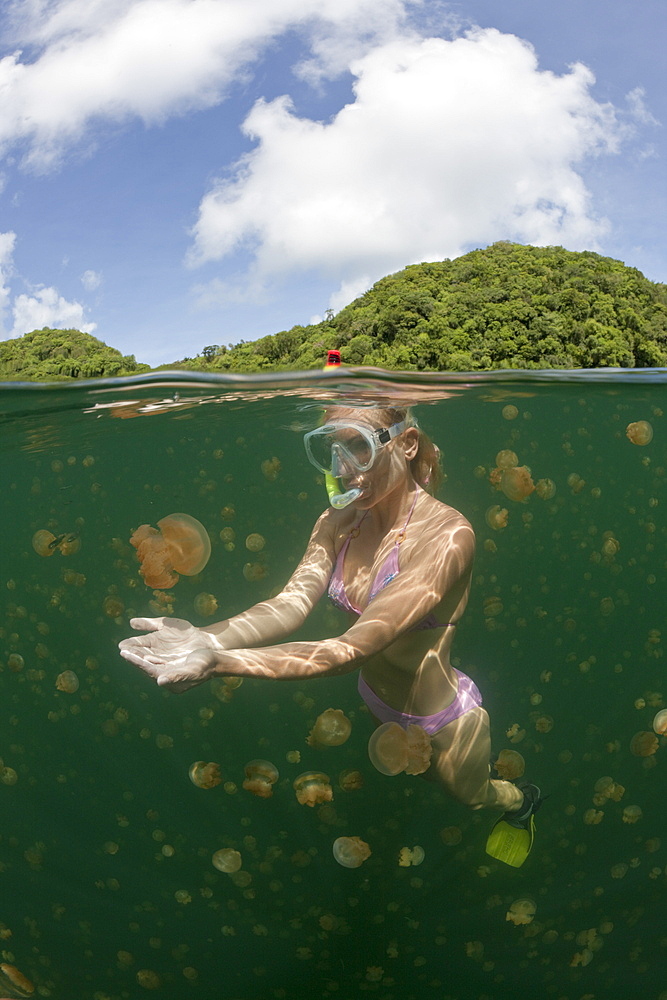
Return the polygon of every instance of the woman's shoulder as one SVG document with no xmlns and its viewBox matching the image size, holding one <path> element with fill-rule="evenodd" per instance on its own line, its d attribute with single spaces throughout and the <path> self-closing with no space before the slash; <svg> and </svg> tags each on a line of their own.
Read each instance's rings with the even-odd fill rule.
<svg viewBox="0 0 667 1000">
<path fill-rule="evenodd" d="M 463 513 L 444 502 L 437 499 L 429 494 L 425 494 L 423 505 L 424 515 L 429 525 L 441 530 L 445 529 L 450 532 L 459 529 L 468 529 L 473 532 L 472 526 Z"/>
</svg>

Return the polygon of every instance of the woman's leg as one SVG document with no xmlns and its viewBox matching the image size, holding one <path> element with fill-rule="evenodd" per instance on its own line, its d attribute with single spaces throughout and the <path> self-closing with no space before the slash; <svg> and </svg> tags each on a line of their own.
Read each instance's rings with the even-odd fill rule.
<svg viewBox="0 0 667 1000">
<path fill-rule="evenodd" d="M 474 809 L 489 808 L 504 811 L 518 810 L 523 805 L 523 793 L 515 784 L 502 780 L 491 780 L 489 764 L 491 751 L 490 731 L 488 714 L 481 706 L 477 706 L 444 727 L 432 737 L 433 755 L 431 766 L 424 776 L 441 784 L 452 797 Z"/>
</svg>

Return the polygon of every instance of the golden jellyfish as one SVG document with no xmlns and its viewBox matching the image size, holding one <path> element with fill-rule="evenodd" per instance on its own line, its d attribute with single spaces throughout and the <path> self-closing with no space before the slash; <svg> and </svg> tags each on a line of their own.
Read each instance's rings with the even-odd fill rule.
<svg viewBox="0 0 667 1000">
<path fill-rule="evenodd" d="M 333 854 L 336 861 L 342 866 L 348 868 L 355 868 L 360 867 L 367 858 L 372 854 L 369 845 L 358 837 L 354 836 L 352 837 L 340 837 L 335 840 L 333 846 Z"/>
<path fill-rule="evenodd" d="M 647 757 L 653 755 L 657 751 L 659 743 L 657 736 L 653 732 L 643 731 L 639 731 L 633 736 L 630 745 L 630 750 L 632 754 L 636 756 Z"/>
<path fill-rule="evenodd" d="M 509 404 L 504 406 L 502 410 L 502 415 L 504 419 L 508 420 L 513 420 L 517 417 L 519 412 L 517 407 L 513 404 Z"/>
<path fill-rule="evenodd" d="M 109 617 L 114 619 L 120 616 L 125 611 L 125 606 L 122 600 L 115 596 L 109 595 L 103 600 L 103 612 Z"/>
<path fill-rule="evenodd" d="M 218 607 L 218 603 L 217 600 L 213 594 L 203 592 L 196 595 L 193 603 L 196 613 L 202 616 L 208 617 L 214 614 Z"/>
<path fill-rule="evenodd" d="M 515 452 L 508 449 L 500 451 L 496 456 L 495 463 L 496 461 L 496 467 L 501 470 L 508 469 L 518 466 L 518 457 Z"/>
<path fill-rule="evenodd" d="M 158 520 L 158 530 L 147 524 L 142 525 L 131 535 L 130 542 L 137 550 L 141 574 L 147 586 L 162 590 L 170 588 L 178 582 L 179 575 L 195 576 L 206 566 L 211 552 L 210 539 L 203 525 L 189 514 L 175 513 Z"/>
<path fill-rule="evenodd" d="M 206 789 L 210 789 L 220 784 L 222 780 L 219 764 L 212 762 L 197 761 L 190 766 L 189 771 L 189 777 L 193 784 L 200 788 Z"/>
<path fill-rule="evenodd" d="M 622 862 L 616 864 L 611 868 L 610 873 L 612 878 L 619 879 L 624 877 L 627 873 L 628 869 L 628 865 Z"/>
<path fill-rule="evenodd" d="M 518 926 L 529 924 L 533 921 L 536 911 L 536 904 L 534 900 L 529 898 L 521 898 L 512 902 L 509 909 L 506 914 L 506 920 L 511 922 Z"/>
<path fill-rule="evenodd" d="M 639 821 L 643 817 L 643 812 L 640 806 L 636 805 L 629 805 L 624 808 L 622 816 L 622 821 L 628 824 L 633 824 Z"/>
<path fill-rule="evenodd" d="M 275 481 L 277 478 L 281 469 L 281 462 L 277 457 L 273 457 L 270 459 L 264 460 L 261 464 L 261 471 L 265 478 L 270 481 Z"/>
<path fill-rule="evenodd" d="M 440 833 L 440 837 L 443 843 L 447 846 L 456 846 L 461 842 L 463 834 L 460 828 L 455 826 L 452 826 L 441 829 Z"/>
<path fill-rule="evenodd" d="M 23 669 L 24 665 L 24 659 L 19 653 L 12 653 L 8 656 L 7 665 L 10 671 L 17 673 Z"/>
<path fill-rule="evenodd" d="M 352 727 L 350 721 L 340 709 L 336 710 L 329 708 L 319 715 L 306 740 L 309 746 L 316 748 L 341 745 L 346 742 L 350 735 Z"/>
<path fill-rule="evenodd" d="M 386 775 L 395 775 L 402 772 L 414 775 L 423 773 L 429 768 L 432 754 L 432 748 L 430 738 L 423 728 L 414 724 L 409 724 L 405 730 L 398 723 L 388 722 L 378 727 L 369 739 L 368 750 L 370 759 L 377 770 Z"/>
<path fill-rule="evenodd" d="M 248 550 L 252 552 L 259 552 L 264 548 L 266 543 L 264 537 L 258 533 L 251 533 L 246 538 L 245 545 Z"/>
<path fill-rule="evenodd" d="M 656 714 L 653 721 L 653 726 L 654 732 L 660 735 L 667 735 L 667 709 L 663 709 Z"/>
<path fill-rule="evenodd" d="M 556 492 L 556 486 L 553 480 L 546 478 L 538 480 L 535 486 L 535 492 L 537 496 L 544 500 L 552 499 Z"/>
<path fill-rule="evenodd" d="M 239 871 L 242 865 L 242 855 L 237 851 L 230 848 L 224 848 L 215 852 L 212 857 L 212 863 L 215 868 L 222 872 L 229 874 Z"/>
<path fill-rule="evenodd" d="M 146 989 L 158 989 L 161 985 L 161 980 L 159 975 L 154 970 L 146 969 L 140 969 L 136 975 L 136 979 L 139 985 Z"/>
<path fill-rule="evenodd" d="M 333 792 L 329 776 L 323 772 L 307 771 L 294 778 L 293 785 L 299 804 L 313 807 L 318 804 L 329 802 L 333 800 Z"/>
<path fill-rule="evenodd" d="M 71 670 L 65 670 L 58 675 L 56 679 L 55 685 L 58 690 L 70 694 L 75 693 L 79 687 L 79 680 L 77 674 Z"/>
<path fill-rule="evenodd" d="M 604 817 L 604 812 L 601 810 L 597 810 L 592 808 L 585 811 L 583 815 L 583 822 L 587 825 L 598 825 Z"/>
<path fill-rule="evenodd" d="M 57 547 L 57 538 L 52 532 L 43 529 L 37 531 L 32 538 L 32 544 L 33 548 L 37 554 L 43 557 L 49 557 L 53 555 Z"/>
<path fill-rule="evenodd" d="M 338 775 L 338 786 L 344 791 L 352 791 L 361 790 L 364 786 L 364 778 L 362 773 L 356 769 L 345 769 Z"/>
<path fill-rule="evenodd" d="M 507 526 L 508 522 L 509 513 L 506 508 L 501 508 L 500 505 L 493 505 L 487 509 L 485 516 L 486 524 L 494 530 L 501 530 Z"/>
<path fill-rule="evenodd" d="M 256 563 L 248 562 L 243 566 L 243 575 L 248 582 L 256 582 L 263 579 L 268 573 L 267 567 L 261 563 L 255 562 Z"/>
<path fill-rule="evenodd" d="M 499 752 L 498 759 L 494 762 L 495 769 L 502 780 L 512 780 L 523 775 L 525 770 L 525 761 L 522 755 L 516 751 L 505 749 Z"/>
<path fill-rule="evenodd" d="M 653 427 L 648 421 L 643 420 L 634 422 L 628 424 L 626 428 L 626 436 L 634 445 L 644 446 L 649 444 L 653 437 Z"/>
<path fill-rule="evenodd" d="M 19 995 L 23 997 L 30 996 L 34 993 L 35 987 L 31 980 L 20 971 L 16 966 L 4 962 L 0 964 L 0 971 L 9 983 L 19 991 Z"/>
<path fill-rule="evenodd" d="M 524 501 L 535 490 L 535 486 L 531 477 L 530 470 L 525 466 L 516 466 L 518 467 L 507 468 L 503 470 L 500 480 L 500 488 L 508 499 L 518 502 Z"/>
<path fill-rule="evenodd" d="M 554 721 L 552 717 L 545 715 L 538 717 L 535 721 L 535 730 L 541 733 L 548 733 L 553 729 Z"/>
<path fill-rule="evenodd" d="M 406 867 L 418 865 L 422 863 L 425 857 L 425 853 L 422 847 L 417 845 L 412 849 L 405 847 L 401 848 L 398 859 L 399 866 Z"/>
<path fill-rule="evenodd" d="M 259 797 L 268 798 L 272 796 L 273 792 L 273 786 L 278 779 L 279 773 L 276 767 L 271 762 L 261 759 L 254 759 L 246 764 L 244 769 L 245 777 L 243 784 L 244 789 Z"/>
</svg>

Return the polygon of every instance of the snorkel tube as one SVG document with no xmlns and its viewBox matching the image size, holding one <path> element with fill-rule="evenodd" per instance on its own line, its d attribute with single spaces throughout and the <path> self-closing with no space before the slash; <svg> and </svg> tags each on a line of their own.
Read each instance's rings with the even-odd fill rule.
<svg viewBox="0 0 667 1000">
<path fill-rule="evenodd" d="M 331 506 L 337 509 L 343 509 L 355 500 L 361 495 L 362 491 L 358 488 L 354 488 L 343 492 L 341 480 L 329 473 L 325 475 L 325 486 L 329 500 Z M 327 359 L 323 370 L 325 371 L 339 367 L 341 363 L 340 351 L 336 350 L 329 350 L 327 353 Z"/>
</svg>

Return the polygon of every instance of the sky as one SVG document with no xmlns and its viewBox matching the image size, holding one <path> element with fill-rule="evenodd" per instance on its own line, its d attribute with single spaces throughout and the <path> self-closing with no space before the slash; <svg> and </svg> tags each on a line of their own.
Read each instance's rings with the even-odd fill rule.
<svg viewBox="0 0 667 1000">
<path fill-rule="evenodd" d="M 157 366 L 197 355 L 205 346 L 237 343 L 320 320 L 328 310 L 338 311 L 382 277 L 411 263 L 452 258 L 500 240 L 599 252 L 638 268 L 652 281 L 667 281 L 666 217 L 667 91 L 663 48 L 664 0 L 460 0 L 0 0 L 0 341 L 44 327 L 83 329 L 139 361 Z"/>
</svg>

